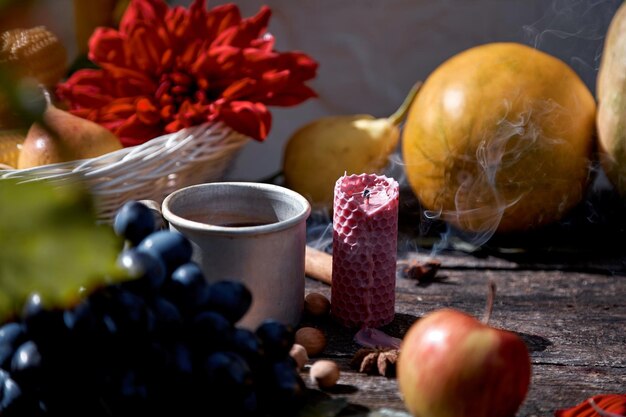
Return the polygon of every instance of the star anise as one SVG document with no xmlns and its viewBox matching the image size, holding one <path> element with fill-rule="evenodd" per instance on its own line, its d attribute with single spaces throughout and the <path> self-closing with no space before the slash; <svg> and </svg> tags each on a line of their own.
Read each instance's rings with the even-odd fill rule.
<svg viewBox="0 0 626 417">
<path fill-rule="evenodd" d="M 351 362 L 351 367 L 362 373 L 373 375 L 381 375 L 387 377 L 395 377 L 396 369 L 396 364 L 399 352 L 397 349 L 389 348 L 378 349 L 362 348 L 356 352 Z"/>
<path fill-rule="evenodd" d="M 416 280 L 421 284 L 425 284 L 437 281 L 436 276 L 441 264 L 441 262 L 435 259 L 427 259 L 429 260 L 420 261 L 416 260 L 408 261 L 404 264 L 401 272 L 405 278 Z"/>
</svg>

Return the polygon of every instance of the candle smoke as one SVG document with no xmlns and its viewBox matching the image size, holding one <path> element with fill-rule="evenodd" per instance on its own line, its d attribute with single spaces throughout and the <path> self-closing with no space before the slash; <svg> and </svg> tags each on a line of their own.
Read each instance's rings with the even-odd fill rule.
<svg viewBox="0 0 626 417">
<path fill-rule="evenodd" d="M 499 120 L 495 138 L 483 140 L 475 155 L 461 156 L 476 165 L 476 169 L 460 173 L 455 180 L 458 184 L 455 201 L 457 206 L 454 211 L 421 211 L 421 222 L 416 224 L 414 232 L 423 235 L 429 232 L 433 224 L 469 216 L 481 225 L 478 232 L 467 232 L 448 226 L 432 247 L 432 255 L 461 243 L 466 250 L 481 247 L 492 238 L 506 209 L 512 206 L 524 196 L 522 192 L 504 197 L 495 180 L 498 173 L 509 164 L 513 164 L 533 148 L 539 146 L 547 147 L 559 144 L 559 137 L 540 139 L 542 131 L 534 121 L 541 117 L 549 117 L 550 113 L 566 111 L 550 101 L 542 103 L 529 103 L 525 111 Z M 613 15 L 621 4 L 621 0 L 554 0 L 546 4 L 542 17 L 538 20 L 514 29 L 511 34 L 513 38 L 559 58 L 571 66 L 593 93 L 606 31 Z M 408 186 L 403 162 L 400 152 L 390 155 L 388 166 L 384 174 L 395 178 L 404 190 Z M 329 248 L 331 240 L 330 226 L 324 224 L 309 231 L 309 244 L 323 250 Z M 591 193 L 605 191 L 609 185 L 596 163 L 589 165 L 589 177 L 596 179 L 590 187 Z M 411 252 L 423 252 L 414 238 L 399 242 L 399 250 Z M 586 221 L 595 222 L 601 214 L 588 207 L 589 215 Z M 328 213 L 315 213 L 311 216 L 318 220 L 331 217 Z M 484 188 L 489 192 L 475 193 L 478 188 Z M 534 169 L 540 174 L 542 167 L 538 164 Z M 511 108 L 511 102 L 504 102 L 505 107 Z M 515 100 L 516 95 L 512 93 L 509 100 Z"/>
<path fill-rule="evenodd" d="M 595 92 L 595 81 L 602 53 L 604 37 L 611 19 L 622 2 L 621 0 L 553 0 L 541 19 L 533 23 L 523 26 L 524 40 L 527 44 L 557 57 L 569 64 L 580 76 L 594 94 Z"/>
<path fill-rule="evenodd" d="M 496 185 L 496 174 L 509 164 L 513 164 L 534 148 L 558 145 L 560 139 L 543 137 L 540 127 L 532 121 L 548 117 L 557 112 L 567 112 L 552 101 L 540 103 L 534 103 L 512 120 L 505 116 L 499 121 L 496 133 L 492 140 L 483 140 L 476 151 L 475 160 L 479 167 L 472 176 L 471 172 L 459 173 L 455 211 L 423 211 L 424 218 L 428 220 L 458 220 L 468 217 L 479 224 L 478 232 L 461 231 L 449 227 L 433 247 L 431 256 L 449 247 L 452 242 L 460 240 L 469 244 L 470 248 L 483 246 L 494 234 L 505 210 L 513 205 L 523 197 L 523 193 L 505 199 Z M 570 65 L 593 92 L 606 31 L 612 17 L 621 2 L 616 0 L 595 1 L 587 0 L 554 0 L 541 19 L 522 28 L 526 43 L 561 59 Z M 604 188 L 606 179 L 601 175 L 597 176 L 599 169 L 597 164 L 589 164 L 589 176 L 596 179 L 591 191 Z M 536 175 L 541 175 L 543 166 L 536 165 Z M 510 103 L 504 102 L 505 108 L 511 108 Z M 462 157 L 472 160 L 471 154 Z M 598 216 L 589 216 L 589 221 Z"/>
</svg>

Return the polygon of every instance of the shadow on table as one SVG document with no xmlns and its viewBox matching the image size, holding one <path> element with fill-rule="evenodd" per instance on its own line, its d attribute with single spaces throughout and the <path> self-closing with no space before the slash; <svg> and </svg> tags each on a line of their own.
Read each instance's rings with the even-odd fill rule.
<svg viewBox="0 0 626 417">
<path fill-rule="evenodd" d="M 362 347 L 354 341 L 354 337 L 359 329 L 347 329 L 336 322 L 329 317 L 322 319 L 311 319 L 304 318 L 300 326 L 310 326 L 323 328 L 327 337 L 327 348 L 323 355 L 338 358 L 350 358 Z M 396 338 L 401 339 L 409 328 L 419 317 L 407 314 L 396 313 L 393 321 L 389 324 L 380 328 L 384 332 L 389 335 Z"/>
<path fill-rule="evenodd" d="M 408 250 L 424 254 L 432 252 L 438 253 L 463 254 L 477 259 L 494 258 L 506 261 L 516 269 L 543 270 L 553 269 L 596 273 L 614 275 L 626 275 L 626 261 L 621 244 L 615 244 L 626 240 L 626 204 L 613 189 L 594 190 L 590 189 L 586 198 L 560 221 L 536 230 L 504 234 L 495 234 L 479 247 L 464 238 L 460 239 L 448 225 L 441 221 L 425 219 L 419 203 L 411 193 L 406 191 L 401 195 L 399 231 Z"/>
<path fill-rule="evenodd" d="M 524 341 L 530 353 L 531 352 L 542 352 L 546 350 L 550 346 L 553 344 L 551 341 L 541 336 L 518 332 L 513 332 L 517 335 Z"/>
</svg>

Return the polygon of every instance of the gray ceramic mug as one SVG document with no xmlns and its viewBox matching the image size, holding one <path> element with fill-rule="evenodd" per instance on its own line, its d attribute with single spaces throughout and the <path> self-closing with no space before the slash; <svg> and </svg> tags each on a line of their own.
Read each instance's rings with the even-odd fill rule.
<svg viewBox="0 0 626 417">
<path fill-rule="evenodd" d="M 264 319 L 272 318 L 291 325 L 297 324 L 303 307 L 304 291 L 304 262 L 306 239 L 306 222 L 311 210 L 308 201 L 298 193 L 279 186 L 261 183 L 231 182 L 219 182 L 191 186 L 175 191 L 165 198 L 162 205 L 163 216 L 169 222 L 170 228 L 183 234 L 191 241 L 193 248 L 193 260 L 200 265 L 208 281 L 231 280 L 241 281 L 252 291 L 253 303 L 249 311 L 237 325 L 254 330 Z"/>
</svg>

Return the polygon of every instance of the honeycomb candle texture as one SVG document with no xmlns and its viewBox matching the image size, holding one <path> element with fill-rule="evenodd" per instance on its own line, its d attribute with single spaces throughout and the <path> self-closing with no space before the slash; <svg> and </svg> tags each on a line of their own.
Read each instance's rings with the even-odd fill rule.
<svg viewBox="0 0 626 417">
<path fill-rule="evenodd" d="M 337 181 L 334 190 L 332 287 L 331 288 L 331 313 L 338 322 L 347 327 L 380 327 L 392 321 L 395 313 L 395 294 L 399 189 L 398 183 L 392 178 L 371 174 L 341 176 Z"/>
</svg>

